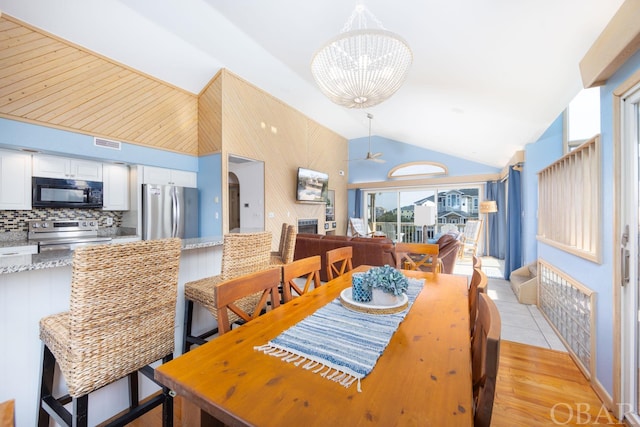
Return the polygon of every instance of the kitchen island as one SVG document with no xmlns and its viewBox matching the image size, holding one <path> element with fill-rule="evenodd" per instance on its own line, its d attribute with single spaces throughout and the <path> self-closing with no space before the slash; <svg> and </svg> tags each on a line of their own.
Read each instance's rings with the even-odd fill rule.
<svg viewBox="0 0 640 427">
<path fill-rule="evenodd" d="M 16 399 L 16 423 L 18 427 L 36 425 L 36 420 L 42 352 L 42 344 L 39 338 L 39 320 L 48 315 L 69 310 L 72 251 L 52 251 L 46 253 L 9 256 L 0 258 L 0 343 L 0 401 Z M 183 239 L 180 264 L 175 336 L 175 357 L 181 353 L 184 310 L 183 288 L 186 282 L 220 274 L 223 242 L 223 236 L 202 238 Z M 93 393 L 91 398 L 100 403 L 90 405 L 89 425 L 95 425 L 129 406 L 126 378 Z M 195 331 L 211 326 L 211 316 L 201 307 L 194 315 Z M 140 398 L 142 399 L 158 390 L 155 384 L 143 378 L 140 384 Z M 114 238 L 113 244 L 118 244 L 118 239 Z"/>
</svg>

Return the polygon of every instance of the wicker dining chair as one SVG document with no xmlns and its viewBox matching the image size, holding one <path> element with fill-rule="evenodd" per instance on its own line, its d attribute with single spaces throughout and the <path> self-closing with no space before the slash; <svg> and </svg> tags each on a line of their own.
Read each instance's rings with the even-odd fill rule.
<svg viewBox="0 0 640 427">
<path fill-rule="evenodd" d="M 162 392 L 143 403 L 138 402 L 138 371 L 153 380 L 153 369 L 148 365 L 159 360 L 167 362 L 173 358 L 178 275 L 181 246 L 181 239 L 168 239 L 142 241 L 113 245 L 98 245 L 80 248 L 73 252 L 70 302 L 70 311 L 49 316 L 40 320 L 40 338 L 44 344 L 38 420 L 38 426 L 49 426 L 49 418 L 53 416 L 57 423 L 76 426 L 86 426 L 88 422 L 88 394 L 128 375 L 130 394 L 129 410 L 115 421 L 115 425 L 124 425 L 157 406 L 163 405 L 163 426 L 171 426 L 173 419 L 173 400 L 166 387 L 162 387 Z M 68 396 L 54 397 L 54 371 L 57 362 L 68 388 Z M 72 414 L 62 405 L 72 403 Z"/>
<path fill-rule="evenodd" d="M 231 330 L 230 314 L 241 319 L 245 323 L 255 319 L 266 309 L 269 300 L 273 309 L 277 308 L 280 303 L 279 287 L 280 283 L 280 273 L 279 269 L 271 268 L 235 278 L 219 283 L 216 288 L 216 299 L 218 326 L 219 336 Z M 255 294 L 260 296 L 258 303 L 254 306 L 248 307 L 240 302 L 246 297 Z"/>
<path fill-rule="evenodd" d="M 472 350 L 472 373 L 474 404 L 474 426 L 481 427 L 489 427 L 491 423 L 499 361 L 501 326 L 501 319 L 496 305 L 487 294 L 480 294 L 478 301 L 478 317 L 473 339 Z"/>
<path fill-rule="evenodd" d="M 253 233 L 231 233 L 224 236 L 221 270 L 221 274 L 186 283 L 184 288 L 185 302 L 185 311 L 183 337 L 183 352 L 189 351 L 194 344 L 201 345 L 205 343 L 207 338 L 219 332 L 217 326 L 196 336 L 192 332 L 192 327 L 194 303 L 198 303 L 206 308 L 217 322 L 216 288 L 218 284 L 227 280 L 270 268 L 270 256 L 272 235 L 269 231 Z M 259 301 L 259 294 L 244 297 L 242 304 L 246 311 L 251 311 Z M 242 320 L 237 315 L 232 314 L 229 321 L 233 323 Z"/>
<path fill-rule="evenodd" d="M 352 265 L 353 249 L 351 246 L 345 246 L 326 251 L 327 274 L 328 280 L 332 280 L 336 277 L 338 277 L 353 269 Z"/>
<path fill-rule="evenodd" d="M 285 303 L 293 300 L 293 292 L 299 296 L 309 292 L 312 288 L 315 289 L 321 285 L 320 277 L 321 259 L 319 255 L 309 257 L 300 259 L 284 265 L 282 268 L 283 282 L 283 300 Z M 304 279 L 304 286 L 297 282 L 300 279 Z"/>
<path fill-rule="evenodd" d="M 292 262 L 294 257 L 296 239 L 297 235 L 297 227 L 294 225 L 283 223 L 283 229 L 280 241 L 280 248 L 278 252 L 274 251 L 270 253 L 270 264 L 274 266 L 280 266 Z"/>
<path fill-rule="evenodd" d="M 439 247 L 437 244 L 419 243 L 408 243 L 398 242 L 395 246 L 396 257 L 397 261 L 397 268 L 408 270 L 416 270 L 434 272 L 441 272 L 442 268 L 439 256 Z"/>
</svg>

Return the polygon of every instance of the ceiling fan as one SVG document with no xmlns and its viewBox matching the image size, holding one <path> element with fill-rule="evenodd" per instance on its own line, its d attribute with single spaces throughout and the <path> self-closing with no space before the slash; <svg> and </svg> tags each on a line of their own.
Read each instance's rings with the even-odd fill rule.
<svg viewBox="0 0 640 427">
<path fill-rule="evenodd" d="M 373 117 L 373 115 L 369 113 L 367 113 L 367 117 L 369 120 L 369 133 L 368 140 L 369 146 L 368 151 L 364 159 L 354 159 L 357 160 L 367 160 L 372 161 L 378 163 L 384 163 L 386 160 L 379 158 L 384 154 L 380 152 L 375 153 L 371 152 L 371 121 Z"/>
</svg>

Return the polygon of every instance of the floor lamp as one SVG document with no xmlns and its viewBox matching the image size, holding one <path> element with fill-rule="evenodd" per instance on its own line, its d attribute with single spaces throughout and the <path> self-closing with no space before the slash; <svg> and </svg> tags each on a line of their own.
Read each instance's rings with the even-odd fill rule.
<svg viewBox="0 0 640 427">
<path fill-rule="evenodd" d="M 479 206 L 479 211 L 481 214 L 485 214 L 485 220 L 486 224 L 485 231 L 485 255 L 488 256 L 489 254 L 489 226 L 488 217 L 490 213 L 495 213 L 498 211 L 496 201 L 482 201 Z"/>
</svg>

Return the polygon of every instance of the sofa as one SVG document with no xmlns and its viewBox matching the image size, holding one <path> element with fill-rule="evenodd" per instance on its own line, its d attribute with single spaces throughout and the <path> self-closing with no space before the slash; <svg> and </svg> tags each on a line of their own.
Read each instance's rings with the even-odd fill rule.
<svg viewBox="0 0 640 427">
<path fill-rule="evenodd" d="M 320 276 L 322 281 L 327 281 L 326 262 L 326 251 L 345 246 L 351 246 L 353 250 L 352 264 L 354 268 L 360 265 L 366 265 L 379 266 L 388 265 L 395 266 L 396 262 L 394 244 L 390 239 L 384 238 L 353 237 L 349 236 L 329 235 L 324 235 L 308 233 L 298 233 L 296 237 L 294 260 L 305 258 L 310 256 L 321 255 L 321 267 Z"/>
</svg>

